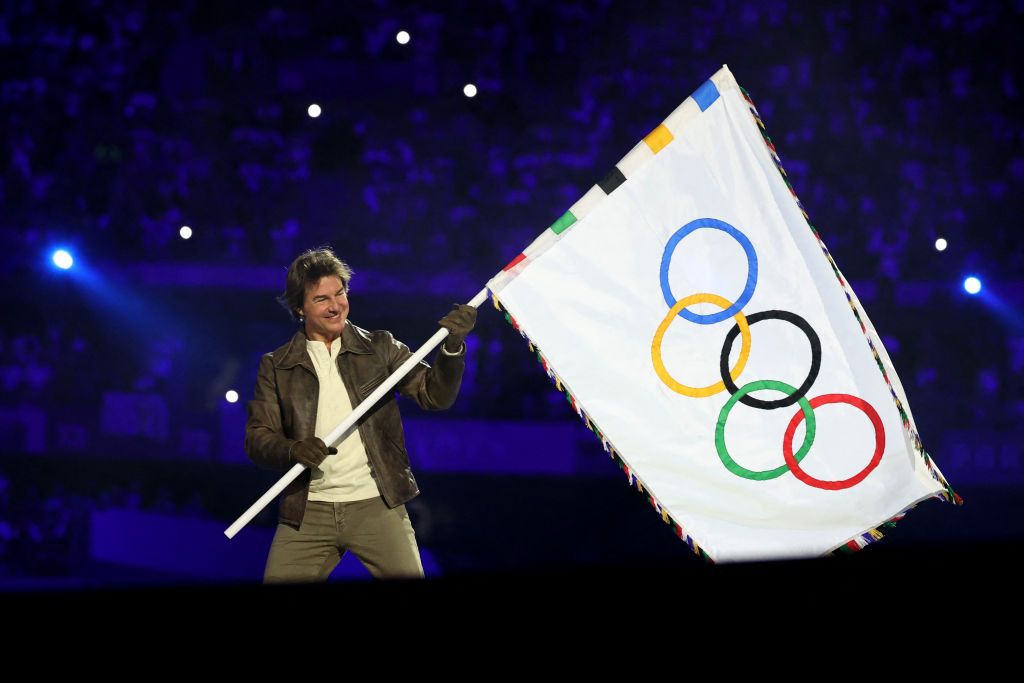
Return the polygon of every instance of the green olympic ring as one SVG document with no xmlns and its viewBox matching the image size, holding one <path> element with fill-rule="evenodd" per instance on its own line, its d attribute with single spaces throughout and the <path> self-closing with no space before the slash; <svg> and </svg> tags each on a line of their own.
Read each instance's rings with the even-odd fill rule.
<svg viewBox="0 0 1024 683">
<path fill-rule="evenodd" d="M 796 393 L 797 389 L 781 381 L 769 380 L 762 380 L 748 383 L 744 385 L 730 397 L 723 407 L 718 418 L 715 435 L 715 443 L 718 454 L 724 466 L 731 472 L 740 477 L 757 481 L 764 481 L 776 478 L 790 471 L 786 464 L 772 470 L 760 471 L 749 470 L 736 463 L 729 454 L 725 444 L 725 424 L 730 411 L 741 398 L 752 391 L 763 389 L 777 390 L 790 396 Z M 806 420 L 806 430 L 802 446 L 794 456 L 797 463 L 801 462 L 810 449 L 815 437 L 816 421 L 812 407 L 806 397 L 801 397 L 798 402 Z"/>
</svg>

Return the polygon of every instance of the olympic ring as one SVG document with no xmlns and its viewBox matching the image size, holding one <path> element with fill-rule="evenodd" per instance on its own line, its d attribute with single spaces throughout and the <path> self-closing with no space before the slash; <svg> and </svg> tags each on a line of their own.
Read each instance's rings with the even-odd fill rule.
<svg viewBox="0 0 1024 683">
<path fill-rule="evenodd" d="M 674 307 L 677 301 L 673 294 L 668 280 L 669 268 L 675 247 L 686 236 L 700 228 L 709 228 L 721 230 L 736 239 L 745 252 L 748 262 L 748 274 L 744 289 L 735 303 L 719 313 L 711 314 L 698 314 L 682 309 L 678 313 L 683 319 L 699 324 L 711 324 L 725 320 L 739 312 L 748 303 L 754 292 L 756 286 L 758 270 L 757 255 L 751 242 L 746 235 L 728 223 L 714 218 L 699 218 L 688 223 L 675 232 L 668 241 L 664 250 L 660 270 L 661 287 L 666 303 L 669 307 Z"/>
<path fill-rule="evenodd" d="M 854 476 L 844 480 L 828 481 L 815 478 L 803 471 L 799 464 L 801 458 L 793 455 L 791 442 L 797 427 L 806 411 L 796 413 L 788 425 L 783 442 L 783 453 L 788 467 L 799 480 L 810 486 L 827 490 L 840 490 L 853 487 L 865 479 L 880 463 L 885 447 L 885 432 L 879 415 L 871 405 L 862 399 L 848 394 L 825 394 L 810 400 L 810 407 L 816 408 L 822 405 L 834 403 L 847 403 L 858 408 L 867 415 L 875 430 L 875 449 L 871 460 L 867 466 Z M 811 431 L 811 423 L 808 418 L 808 431 Z M 804 451 L 803 446 L 797 456 Z"/>
<path fill-rule="evenodd" d="M 816 379 L 820 369 L 821 359 L 821 344 L 818 336 L 809 323 L 799 315 L 787 311 L 771 310 L 748 315 L 746 320 L 751 325 L 765 319 L 780 319 L 791 323 L 801 329 L 809 340 L 812 354 L 810 371 L 806 379 L 792 395 L 773 401 L 766 401 L 745 395 L 739 400 L 747 406 L 768 410 L 794 405 L 800 398 L 805 396 Z M 738 326 L 734 326 L 726 336 L 720 360 L 720 369 L 724 385 L 732 395 L 739 391 L 728 371 L 728 360 L 734 340 L 740 331 Z"/>
<path fill-rule="evenodd" d="M 793 395 L 798 391 L 793 387 L 783 382 L 772 380 L 762 380 L 746 384 L 730 397 L 720 412 L 716 426 L 715 443 L 720 460 L 729 471 L 742 478 L 758 481 L 774 479 L 793 469 L 790 459 L 798 463 L 807 455 L 813 442 L 816 428 L 816 419 L 812 409 L 812 404 L 804 397 L 798 398 L 801 410 L 797 415 L 806 417 L 807 425 L 803 444 L 794 457 L 790 449 L 786 464 L 771 470 L 757 471 L 747 469 L 735 462 L 728 452 L 725 442 L 725 423 L 732 408 L 749 392 L 760 389 L 770 389 Z M 792 433 L 787 432 L 787 444 L 792 439 Z M 790 427 L 795 430 L 792 422 Z"/>
<path fill-rule="evenodd" d="M 752 297 L 757 284 L 758 268 L 757 255 L 749 238 L 730 224 L 714 218 L 700 218 L 689 222 L 672 235 L 665 246 L 660 267 L 660 283 L 664 298 L 670 309 L 656 331 L 652 344 L 652 361 L 658 377 L 673 391 L 694 398 L 709 397 L 727 389 L 731 395 L 720 411 L 715 432 L 715 446 L 722 464 L 736 476 L 757 481 L 771 480 L 789 472 L 806 485 L 825 490 L 840 490 L 853 487 L 863 481 L 880 463 L 885 447 L 884 428 L 876 410 L 864 400 L 848 394 L 826 394 L 809 400 L 805 397 L 819 374 L 822 357 L 820 338 L 810 324 L 798 314 L 780 310 L 770 310 L 745 316 L 742 309 Z M 744 289 L 735 303 L 715 294 L 697 293 L 676 301 L 668 281 L 669 268 L 675 248 L 683 238 L 699 228 L 718 229 L 732 236 L 744 250 L 748 261 L 748 273 Z M 809 452 L 816 435 L 815 408 L 832 403 L 848 403 L 866 414 L 875 429 L 875 449 L 869 464 L 853 477 L 838 481 L 819 480 L 803 471 L 799 465 Z M 807 337 L 811 347 L 811 365 L 808 375 L 798 389 L 775 379 L 754 381 L 737 388 L 736 381 L 749 359 L 751 344 L 750 325 L 766 319 L 779 319 L 797 326 Z M 664 335 L 677 316 L 698 324 L 709 325 L 732 317 L 736 323 L 726 334 L 719 365 L 722 381 L 706 387 L 692 387 L 679 383 L 670 375 L 663 362 L 661 350 Z M 784 464 L 771 470 L 755 471 L 739 465 L 730 455 L 725 443 L 725 425 L 731 411 L 739 401 L 754 408 L 771 410 L 797 404 L 801 407 L 788 424 L 783 440 Z M 771 401 L 755 399 L 747 394 L 760 389 L 770 389 L 785 394 L 784 398 Z M 712 303 L 723 309 L 718 314 L 696 314 L 685 309 L 697 303 Z M 802 445 L 794 455 L 792 442 L 797 428 L 804 419 L 807 425 Z M 741 350 L 735 366 L 729 370 L 728 359 L 737 335 L 741 335 Z"/>
<path fill-rule="evenodd" d="M 664 366 L 661 353 L 662 339 L 679 312 L 687 306 L 697 303 L 712 303 L 726 310 L 733 305 L 727 300 L 714 294 L 698 293 L 676 302 L 658 328 L 652 343 L 652 360 L 658 377 L 672 390 L 689 397 L 699 398 L 711 396 L 725 390 L 726 386 L 724 382 L 718 382 L 706 387 L 691 387 L 680 383 L 673 378 Z M 741 336 L 741 349 L 740 356 L 731 372 L 733 379 L 741 373 L 749 357 L 751 338 L 747 322 L 743 313 L 738 310 L 732 317 L 737 321 L 735 328 Z"/>
</svg>

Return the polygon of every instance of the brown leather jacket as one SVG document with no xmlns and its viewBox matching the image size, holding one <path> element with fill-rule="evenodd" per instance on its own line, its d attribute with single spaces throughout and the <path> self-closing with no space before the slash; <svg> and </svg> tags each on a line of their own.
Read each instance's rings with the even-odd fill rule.
<svg viewBox="0 0 1024 683">
<path fill-rule="evenodd" d="M 261 468 L 284 471 L 295 465 L 287 453 L 294 442 L 314 435 L 319 388 L 316 373 L 307 352 L 305 331 L 300 328 L 288 343 L 261 358 L 253 400 L 248 403 L 245 436 L 245 452 Z M 418 486 L 410 468 L 398 406 L 393 394 L 382 399 L 358 422 L 358 431 L 367 452 L 371 473 L 386 504 L 393 508 L 419 495 Z M 347 322 L 342 334 L 342 347 L 336 360 L 353 407 L 358 405 L 411 355 L 410 350 L 386 331 L 367 331 Z M 422 361 L 396 387 L 401 394 L 413 399 L 424 409 L 437 410 L 448 408 L 457 396 L 464 368 L 464 353 L 449 357 L 439 350 L 433 367 Z M 300 528 L 307 500 L 310 475 L 308 468 L 284 490 L 279 499 L 279 522 Z"/>
</svg>

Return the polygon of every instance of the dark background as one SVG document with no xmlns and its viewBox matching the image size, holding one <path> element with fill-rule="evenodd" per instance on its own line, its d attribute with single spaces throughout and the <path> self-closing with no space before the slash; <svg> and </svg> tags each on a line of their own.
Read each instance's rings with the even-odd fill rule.
<svg viewBox="0 0 1024 683">
<path fill-rule="evenodd" d="M 260 355 L 284 342 L 295 328 L 276 301 L 288 262 L 306 248 L 328 243 L 355 268 L 350 318 L 362 327 L 390 329 L 415 348 L 455 300 L 466 301 L 724 62 L 752 95 L 811 219 L 866 307 L 903 381 L 924 443 L 966 505 L 926 502 L 868 552 L 1024 539 L 1022 441 L 1024 341 L 1020 199 L 1024 186 L 1021 61 L 1024 2 L 483 2 L 379 2 L 0 2 L 0 227 L 3 322 L 0 331 L 0 585 L 10 589 L 194 581 L 258 581 L 273 528 L 274 505 L 230 543 L 219 533 L 277 478 L 248 463 L 241 448 L 244 413 Z M 410 505 L 429 576 L 550 569 L 699 563 L 627 482 L 548 380 L 518 335 L 487 305 L 471 338 L 466 380 L 455 408 L 429 417 L 404 404 L 413 462 L 424 494 Z M 74 268 L 59 272 L 49 259 L 57 247 L 74 253 Z M 334 578 L 366 576 L 359 564 L 346 557 Z M 980 296 L 968 296 L 960 285 L 972 273 L 984 282 Z M 399 29 L 412 34 L 407 46 L 394 40 Z M 461 92 L 468 82 L 480 90 L 472 100 Z"/>
</svg>

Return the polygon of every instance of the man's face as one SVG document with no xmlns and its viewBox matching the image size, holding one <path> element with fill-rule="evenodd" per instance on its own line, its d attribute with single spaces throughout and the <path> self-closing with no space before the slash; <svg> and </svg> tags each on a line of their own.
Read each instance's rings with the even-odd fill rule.
<svg viewBox="0 0 1024 683">
<path fill-rule="evenodd" d="M 349 308 L 346 290 L 340 278 L 332 275 L 323 277 L 314 285 L 307 288 L 301 313 L 305 318 L 305 326 L 307 337 L 316 341 L 331 341 L 340 336 L 344 327 Z"/>
</svg>

